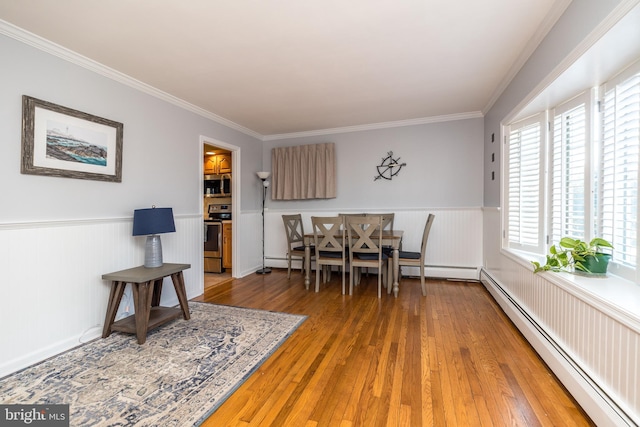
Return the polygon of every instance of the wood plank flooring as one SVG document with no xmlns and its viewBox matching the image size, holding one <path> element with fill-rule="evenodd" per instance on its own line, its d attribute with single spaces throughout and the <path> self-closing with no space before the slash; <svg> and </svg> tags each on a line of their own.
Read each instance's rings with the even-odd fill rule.
<svg viewBox="0 0 640 427">
<path fill-rule="evenodd" d="M 331 282 L 322 286 L 319 293 L 305 290 L 302 276 L 297 270 L 288 281 L 285 270 L 275 269 L 268 275 L 252 275 L 221 285 L 208 288 L 204 295 L 194 300 L 307 315 L 308 319 L 202 426 L 209 426 L 475 426 L 589 426 L 593 424 L 504 314 L 481 284 L 435 280 L 428 281 L 428 296 L 421 296 L 419 279 L 402 279 L 399 298 L 385 294 L 378 300 L 376 275 L 364 277 L 352 296 L 341 295 L 340 274 L 333 275 Z"/>
</svg>

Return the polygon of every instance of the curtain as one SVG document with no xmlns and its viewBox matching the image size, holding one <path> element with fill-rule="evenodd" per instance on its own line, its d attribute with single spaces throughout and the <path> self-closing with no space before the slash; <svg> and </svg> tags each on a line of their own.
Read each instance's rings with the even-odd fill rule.
<svg viewBox="0 0 640 427">
<path fill-rule="evenodd" d="M 336 197 L 336 179 L 335 146 L 334 142 L 317 144 L 272 148 L 272 174 L 273 172 L 271 195 L 273 200 L 327 199 Z"/>
</svg>

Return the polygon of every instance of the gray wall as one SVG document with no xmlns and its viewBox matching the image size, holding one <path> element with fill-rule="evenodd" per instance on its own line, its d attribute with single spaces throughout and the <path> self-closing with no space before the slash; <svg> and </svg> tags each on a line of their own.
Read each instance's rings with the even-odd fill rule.
<svg viewBox="0 0 640 427">
<path fill-rule="evenodd" d="M 581 0 L 571 2 L 567 9 L 552 29 L 485 116 L 484 125 L 484 145 L 485 149 L 484 164 L 484 206 L 496 207 L 500 205 L 500 162 L 502 145 L 499 141 L 501 128 L 501 121 L 509 114 L 567 57 L 622 1 L 614 0 Z M 495 153 L 495 162 L 491 162 L 491 153 Z M 491 134 L 495 135 L 495 142 L 491 142 Z M 495 180 L 491 179 L 491 172 L 495 172 Z"/>
<path fill-rule="evenodd" d="M 254 172 L 262 168 L 262 142 L 252 137 L 122 84 L 8 37 L 0 35 L 0 55 L 3 59 L 0 71 L 0 180 L 3 184 L 0 222 L 11 222 L 97 218 L 130 217 L 135 207 L 172 206 L 176 215 L 200 213 L 200 134 L 240 147 L 242 151 L 243 182 L 248 183 L 242 194 L 241 207 L 246 210 L 258 209 L 259 187 L 254 184 Z M 21 95 L 26 95 L 123 123 L 124 127 L 122 183 L 115 183 L 26 175 L 20 174 L 21 144 Z"/>
<path fill-rule="evenodd" d="M 288 201 L 268 201 L 268 206 L 278 209 L 320 210 L 343 209 L 364 209 L 387 208 L 404 209 L 431 207 L 474 207 L 483 206 L 482 167 L 483 148 L 482 144 L 483 118 L 478 118 L 393 128 L 342 133 L 265 142 L 263 164 L 270 171 L 271 159 L 271 149 L 275 147 L 328 142 L 334 142 L 336 146 L 337 176 L 337 198 L 324 200 Z M 377 173 L 377 167 L 389 151 L 393 151 L 394 157 L 400 157 L 400 161 L 407 163 L 393 180 L 373 180 Z"/>
</svg>

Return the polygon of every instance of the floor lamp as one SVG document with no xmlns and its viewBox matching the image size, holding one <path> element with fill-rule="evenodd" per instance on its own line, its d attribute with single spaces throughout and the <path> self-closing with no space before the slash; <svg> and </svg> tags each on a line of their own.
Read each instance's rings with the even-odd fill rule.
<svg viewBox="0 0 640 427">
<path fill-rule="evenodd" d="M 266 194 L 269 183 L 268 179 L 270 175 L 270 172 L 257 172 L 258 177 L 262 180 L 263 189 L 262 202 L 262 269 L 257 270 L 255 274 L 270 274 L 272 269 L 265 267 L 265 218 L 264 220 L 265 204 Z"/>
</svg>

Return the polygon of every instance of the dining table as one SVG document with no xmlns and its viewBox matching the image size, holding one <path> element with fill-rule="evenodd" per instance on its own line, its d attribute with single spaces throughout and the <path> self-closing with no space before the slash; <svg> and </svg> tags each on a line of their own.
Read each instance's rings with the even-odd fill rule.
<svg viewBox="0 0 640 427">
<path fill-rule="evenodd" d="M 392 251 L 392 271 L 393 281 L 392 287 L 395 298 L 397 297 L 399 292 L 399 250 L 404 232 L 401 230 L 397 230 L 383 230 L 381 235 L 382 245 L 385 246 L 391 247 Z M 305 286 L 308 291 L 311 281 L 311 246 L 314 242 L 315 237 L 313 233 L 304 233 L 305 259 Z M 373 233 L 372 238 L 377 238 L 377 234 Z"/>
</svg>

